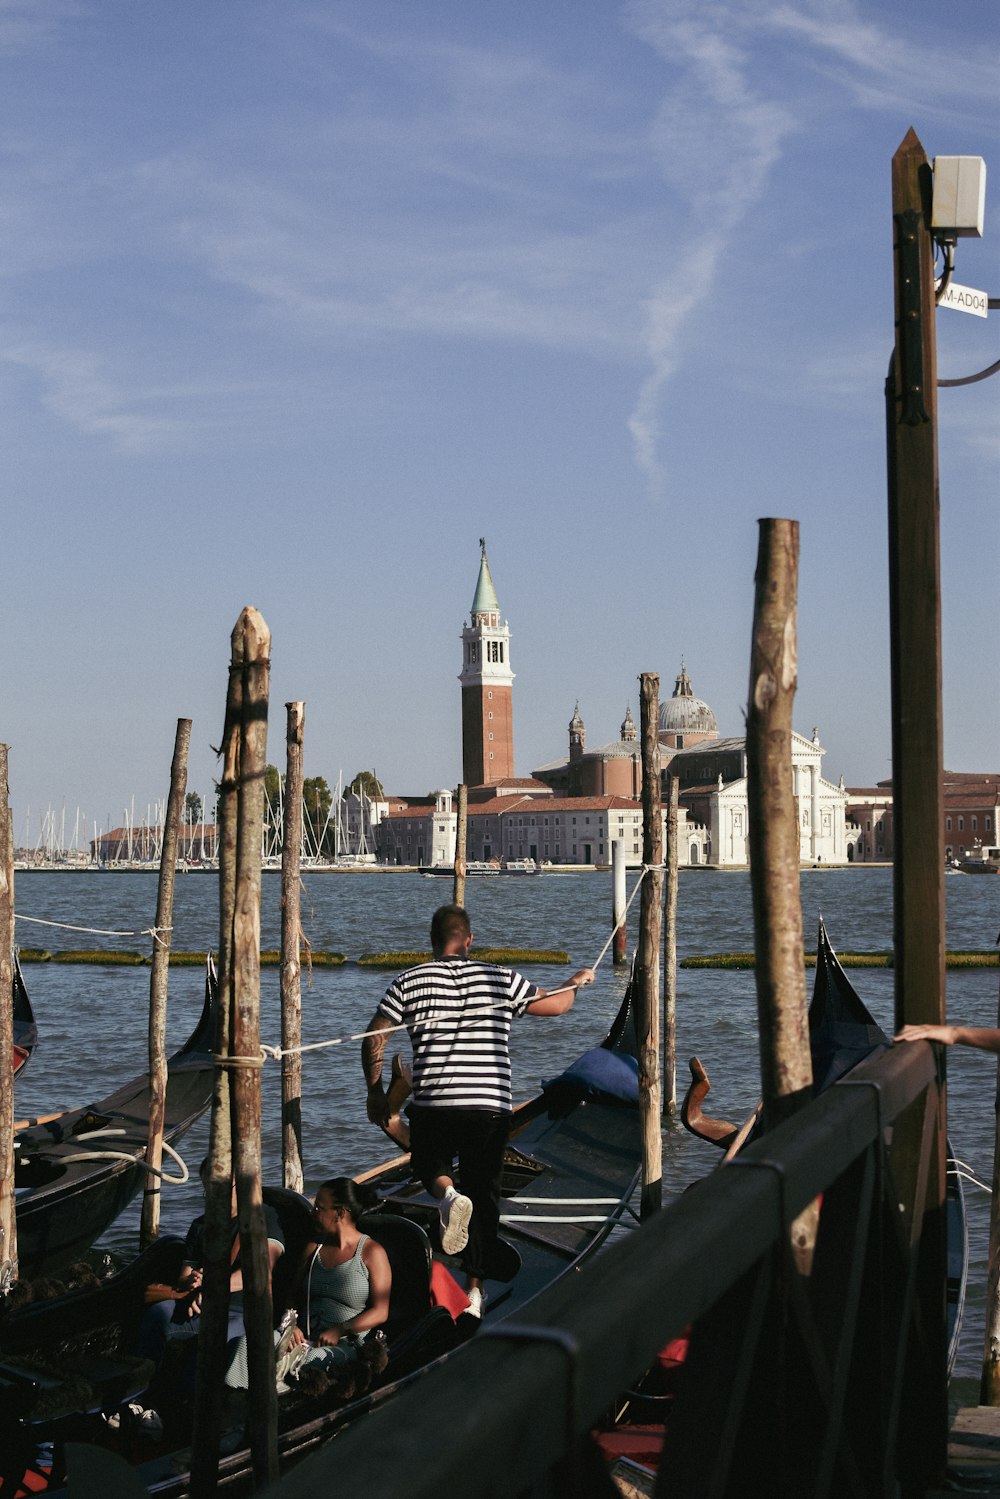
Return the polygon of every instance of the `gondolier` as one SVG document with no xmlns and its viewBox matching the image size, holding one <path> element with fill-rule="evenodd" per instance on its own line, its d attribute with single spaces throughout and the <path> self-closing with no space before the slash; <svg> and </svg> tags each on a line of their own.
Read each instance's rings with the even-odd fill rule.
<svg viewBox="0 0 1000 1499">
<path fill-rule="evenodd" d="M 439 1204 L 442 1250 L 447 1254 L 462 1254 L 472 1315 L 482 1315 L 483 1283 L 496 1242 L 503 1156 L 512 1109 L 509 1033 L 512 1020 L 521 1014 L 557 1016 L 572 1008 L 577 989 L 594 981 L 594 970 L 581 967 L 564 987 L 549 991 L 534 985 L 513 969 L 469 959 L 473 936 L 467 912 L 459 906 L 447 905 L 436 910 L 431 925 L 432 961 L 404 971 L 393 980 L 369 1025 L 361 1056 L 368 1089 L 367 1110 L 370 1121 L 384 1126 L 388 1111 L 382 1078 L 384 1047 L 390 1029 L 405 1024 L 413 1050 L 413 1102 L 409 1109 L 413 1170 Z M 460 1190 L 455 1186 L 454 1161 L 457 1156 Z"/>
</svg>

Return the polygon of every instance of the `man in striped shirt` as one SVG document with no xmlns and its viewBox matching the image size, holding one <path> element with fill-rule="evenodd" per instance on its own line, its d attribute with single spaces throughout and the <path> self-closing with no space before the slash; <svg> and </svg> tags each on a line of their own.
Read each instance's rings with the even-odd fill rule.
<svg viewBox="0 0 1000 1499">
<path fill-rule="evenodd" d="M 512 1111 L 509 1035 L 512 1018 L 522 1015 L 559 1015 L 572 1008 L 577 989 L 595 980 L 593 969 L 580 968 L 563 988 L 548 991 L 532 984 L 516 971 L 468 958 L 474 935 L 465 909 L 451 904 L 437 909 L 431 923 L 432 961 L 404 971 L 391 983 L 369 1026 L 370 1036 L 363 1042 L 363 1066 L 368 1087 L 367 1112 L 372 1123 L 385 1124 L 387 1110 L 382 1075 L 384 1045 L 391 1028 L 405 1024 L 413 1051 L 413 1101 L 409 1109 L 412 1167 L 439 1204 L 442 1250 L 448 1255 L 462 1252 L 472 1315 L 482 1316 L 484 1278 L 497 1237 L 503 1155 Z M 455 1188 L 454 1163 L 457 1156 L 462 1192 Z"/>
</svg>

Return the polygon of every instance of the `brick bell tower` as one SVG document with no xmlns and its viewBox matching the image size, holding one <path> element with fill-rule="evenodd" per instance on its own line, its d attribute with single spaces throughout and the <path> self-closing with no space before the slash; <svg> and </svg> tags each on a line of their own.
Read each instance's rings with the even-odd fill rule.
<svg viewBox="0 0 1000 1499">
<path fill-rule="evenodd" d="M 512 704 L 513 673 L 510 667 L 510 633 L 508 623 L 501 621 L 500 610 L 487 559 L 485 540 L 480 537 L 481 561 L 469 622 L 463 629 L 463 667 L 459 678 L 462 690 L 463 778 L 467 786 L 485 785 L 511 778 L 514 773 Z"/>
</svg>

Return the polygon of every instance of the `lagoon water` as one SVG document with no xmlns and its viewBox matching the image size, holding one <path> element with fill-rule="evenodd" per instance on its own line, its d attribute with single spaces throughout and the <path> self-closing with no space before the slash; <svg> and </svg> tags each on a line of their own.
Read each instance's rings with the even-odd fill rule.
<svg viewBox="0 0 1000 1499">
<path fill-rule="evenodd" d="M 93 1101 L 145 1067 L 149 970 L 31 964 L 24 972 L 40 1028 L 41 1045 L 18 1085 L 17 1108 L 20 1118 Z M 593 963 L 611 932 L 611 876 L 596 873 L 468 882 L 467 900 L 479 944 L 566 950 L 572 967 Z M 432 910 L 450 895 L 450 882 L 389 871 L 305 874 L 302 924 L 313 949 L 338 951 L 353 959 L 372 951 L 425 949 Z M 157 876 L 150 874 L 24 872 L 16 876 L 17 941 L 22 947 L 149 949 L 150 938 L 121 936 L 153 925 Z M 684 1093 L 689 1056 L 699 1054 L 713 1080 L 708 1111 L 739 1121 L 754 1107 L 760 1089 L 753 972 L 680 970 L 678 976 L 678 1094 Z M 310 1189 L 329 1175 L 360 1172 L 386 1158 L 388 1141 L 366 1122 L 357 1042 L 306 1054 L 303 1085 L 304 1167 Z M 801 888 L 806 944 L 811 948 L 821 913 L 835 949 L 887 951 L 892 946 L 892 877 L 889 869 L 803 870 Z M 625 986 L 609 955 L 569 1016 L 526 1020 L 514 1028 L 515 1098 L 523 1097 L 605 1033 Z M 682 871 L 678 907 L 678 955 L 752 949 L 751 890 L 747 874 Z M 955 1047 L 948 1057 L 950 1134 L 956 1153 L 988 1184 L 992 1169 L 997 1068 L 991 1057 Z M 388 976 L 351 965 L 303 978 L 303 1041 L 311 1043 L 364 1030 Z M 998 936 L 1000 881 L 957 875 L 946 879 L 948 948 L 990 950 Z M 971 1286 L 958 1373 L 977 1378 L 982 1346 L 989 1203 L 987 1194 L 970 1187 Z M 217 946 L 217 880 L 208 873 L 191 873 L 176 880 L 173 944 L 177 950 L 206 950 Z M 998 970 L 984 969 L 948 973 L 948 1016 L 975 1025 L 997 1024 Z M 715 1165 L 716 1152 L 670 1122 L 664 1130 L 664 1179 L 667 1198 Z M 173 968 L 170 981 L 169 1043 L 179 1045 L 198 1018 L 204 980 L 197 969 Z M 280 1075 L 277 1063 L 264 1068 L 265 1158 L 271 1181 L 280 1181 Z M 851 970 L 852 980 L 880 1024 L 892 1032 L 892 971 Z M 164 1190 L 162 1228 L 182 1233 L 201 1205 L 194 1183 Z M 263 876 L 262 944 L 278 947 L 280 875 Z M 262 1040 L 279 1042 L 278 969 L 263 970 Z M 125 1256 L 136 1247 L 137 1210 L 114 1227 L 104 1246 Z M 193 1173 L 208 1140 L 205 1121 L 181 1145 Z M 529 977 L 550 988 L 566 977 L 566 968 L 529 968 Z M 630 910 L 630 938 L 634 940 L 639 901 Z M 91 931 L 33 925 L 31 918 Z"/>
</svg>

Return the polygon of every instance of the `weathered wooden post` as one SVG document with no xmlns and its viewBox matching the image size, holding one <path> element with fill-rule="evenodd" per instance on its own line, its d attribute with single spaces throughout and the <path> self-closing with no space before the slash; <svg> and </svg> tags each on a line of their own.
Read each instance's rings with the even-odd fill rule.
<svg viewBox="0 0 1000 1499">
<path fill-rule="evenodd" d="M 181 718 L 177 724 L 161 853 L 151 967 L 148 1042 L 150 1086 L 150 1106 L 146 1162 L 153 1170 L 148 1172 L 143 1198 L 140 1229 L 140 1247 L 147 1247 L 158 1237 L 162 1188 L 157 1173 L 161 1165 L 167 1082 L 166 1027 L 170 949 L 172 944 L 173 899 L 180 827 L 183 821 L 191 727 L 191 720 Z"/>
<path fill-rule="evenodd" d="M 227 1060 L 232 1053 L 231 1032 L 233 968 L 233 924 L 235 893 L 238 794 L 245 644 L 239 622 L 233 634 L 222 747 L 222 767 L 217 806 L 217 850 L 219 877 L 218 1013 L 215 1046 L 218 1058 L 210 1120 L 210 1140 L 205 1182 L 205 1223 L 202 1308 L 197 1351 L 197 1385 L 192 1444 L 192 1493 L 196 1499 L 207 1499 L 216 1492 L 223 1404 L 229 1297 L 233 1179 L 230 1079 Z"/>
<path fill-rule="evenodd" d="M 260 1093 L 259 982 L 260 878 L 270 634 L 258 611 L 246 608 L 234 627 L 223 749 L 223 773 L 219 798 L 220 940 L 219 964 L 220 1016 L 217 1050 L 220 1058 L 213 1101 L 207 1182 L 202 1322 L 198 1342 L 198 1393 L 192 1449 L 192 1492 L 198 1499 L 216 1492 L 222 1405 L 231 1256 L 231 1201 L 235 1173 L 250 1384 L 250 1439 L 255 1478 L 260 1485 L 277 1474 L 277 1425 L 270 1287 L 260 1173 Z"/>
<path fill-rule="evenodd" d="M 640 677 L 641 718 L 643 837 L 644 874 L 640 900 L 637 1027 L 639 1046 L 639 1078 L 640 1114 L 643 1143 L 643 1171 L 639 1216 L 646 1218 L 662 1206 L 662 1164 L 659 991 L 662 902 L 662 822 L 658 725 L 658 673 L 642 673 Z"/>
<path fill-rule="evenodd" d="M 244 1319 L 248 1347 L 250 1444 L 255 1480 L 260 1485 L 277 1477 L 277 1398 L 275 1386 L 272 1299 L 262 1192 L 260 1038 L 260 914 L 262 834 L 264 814 L 270 632 L 258 612 L 247 608 L 240 617 L 246 643 L 241 731 L 236 876 L 233 931 L 233 1054 L 239 1060 L 234 1068 L 231 1091 L 233 1154 L 240 1232 Z"/>
<path fill-rule="evenodd" d="M 663 1043 L 663 1112 L 671 1116 L 676 1113 L 676 1071 L 677 911 L 679 854 L 678 833 L 679 807 L 679 785 L 677 776 L 667 773 L 668 794 L 666 824 L 666 866 Z"/>
<path fill-rule="evenodd" d="M 464 908 L 465 900 L 466 867 L 467 855 L 467 821 L 468 789 L 466 783 L 460 783 L 458 789 L 456 823 L 455 869 L 453 887 L 453 903 Z"/>
<path fill-rule="evenodd" d="M 8 746 L 0 743 L 0 1295 L 17 1277 L 17 1252 L 14 1171 L 14 1061 L 13 1038 L 14 865 L 13 850 L 13 821 L 9 803 Z"/>
<path fill-rule="evenodd" d="M 301 1090 L 302 1084 L 301 1027 L 301 883 L 300 877 L 302 824 L 304 702 L 288 702 L 286 706 L 287 723 L 286 734 L 287 752 L 282 853 L 281 948 L 282 1138 L 283 1184 L 287 1189 L 303 1192 Z"/>
<path fill-rule="evenodd" d="M 895 349 L 886 388 L 890 634 L 894 831 L 894 983 L 896 1024 L 943 1021 L 945 1017 L 945 938 L 940 556 L 937 433 L 937 380 L 931 166 L 919 140 L 911 128 L 892 159 L 892 183 L 895 315 Z M 946 1358 L 947 1333 L 945 1213 L 946 1175 L 946 1100 L 943 1082 L 937 1097 L 923 1220 L 913 1235 L 919 1242 L 919 1270 L 916 1278 L 920 1325 L 929 1355 L 930 1377 L 914 1378 L 906 1392 L 909 1440 L 901 1449 L 901 1478 L 914 1483 L 942 1473 L 946 1459 L 948 1422 Z M 926 1170 L 921 1121 L 912 1115 L 894 1131 L 893 1166 L 899 1180 L 917 1182 Z"/>
<path fill-rule="evenodd" d="M 627 960 L 627 926 L 626 849 L 624 840 L 620 838 L 614 841 L 612 848 L 612 866 L 613 906 L 612 913 L 613 935 L 613 962 L 615 966 L 622 966 Z"/>
<path fill-rule="evenodd" d="M 751 881 L 756 953 L 755 972 L 760 1039 L 760 1056 L 764 1129 L 771 1129 L 809 1100 L 812 1081 L 807 1011 L 800 889 L 800 838 L 792 778 L 791 740 L 793 703 L 797 680 L 796 603 L 799 540 L 798 525 L 793 520 L 760 520 L 747 721 L 747 758 Z"/>
</svg>

